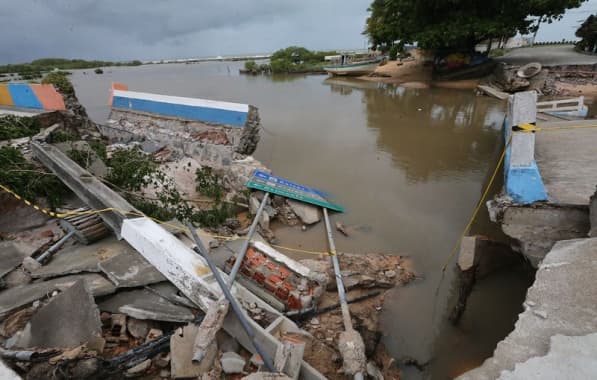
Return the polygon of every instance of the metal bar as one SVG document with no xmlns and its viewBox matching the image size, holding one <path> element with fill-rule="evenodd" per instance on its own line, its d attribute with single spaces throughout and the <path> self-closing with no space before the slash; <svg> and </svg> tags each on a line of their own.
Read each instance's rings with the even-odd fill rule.
<svg viewBox="0 0 597 380">
<path fill-rule="evenodd" d="M 74 230 L 72 230 L 69 232 L 57 242 L 49 248 L 41 255 L 35 260 L 39 262 L 40 263 L 42 263 L 48 258 L 56 251 L 68 240 L 77 232 Z"/>
<path fill-rule="evenodd" d="M 253 221 L 251 225 L 245 241 L 244 241 L 240 251 L 239 251 L 234 264 L 230 272 L 229 276 L 228 287 L 231 288 L 235 280 L 235 278 L 239 270 L 251 240 L 256 230 L 260 217 L 269 198 L 269 193 L 265 191 L 265 194 L 258 209 L 256 213 Z"/>
<path fill-rule="evenodd" d="M 353 328 L 349 310 L 346 298 L 345 289 L 343 283 L 338 259 L 334 242 L 328 214 L 327 209 L 323 208 L 324 217 L 331 257 L 335 275 L 339 298 L 344 324 L 345 330 L 352 330 Z"/>
<path fill-rule="evenodd" d="M 357 343 L 361 343 L 356 346 L 362 346 L 364 356 L 364 346 L 361 338 L 353 328 L 347 301 L 338 259 L 327 209 L 323 208 L 324 217 L 332 263 L 333 264 L 336 281 L 345 330 L 345 332 L 355 331 L 354 332 L 361 342 L 354 342 Z M 356 380 L 363 380 L 364 376 L 361 371 L 357 371 L 352 377 Z M 340 350 L 343 356 L 343 360 L 346 361 L 354 360 L 354 358 L 347 358 L 344 353 Z M 363 367 L 366 363 L 362 363 Z"/>
<path fill-rule="evenodd" d="M 241 308 L 234 297 L 232 295 L 226 283 L 222 277 L 218 269 L 210 256 L 200 240 L 195 229 L 190 222 L 187 225 L 195 242 L 194 251 L 201 255 L 204 258 L 213 274 L 220 287 L 238 318 L 244 330 L 249 337 L 258 354 L 260 355 L 265 365 L 270 372 L 276 372 L 275 368 L 270 358 L 265 353 L 261 346 L 256 342 L 254 330 L 247 320 Z"/>
</svg>

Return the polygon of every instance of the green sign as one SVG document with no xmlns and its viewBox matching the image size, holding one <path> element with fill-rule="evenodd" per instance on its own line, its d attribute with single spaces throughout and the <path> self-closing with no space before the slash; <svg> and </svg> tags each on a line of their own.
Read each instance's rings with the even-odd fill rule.
<svg viewBox="0 0 597 380">
<path fill-rule="evenodd" d="M 269 174 L 258 170 L 254 170 L 253 177 L 247 182 L 247 187 L 279 195 L 332 210 L 340 212 L 345 212 L 342 206 L 327 201 L 323 192 L 316 189 L 310 188 Z"/>
</svg>

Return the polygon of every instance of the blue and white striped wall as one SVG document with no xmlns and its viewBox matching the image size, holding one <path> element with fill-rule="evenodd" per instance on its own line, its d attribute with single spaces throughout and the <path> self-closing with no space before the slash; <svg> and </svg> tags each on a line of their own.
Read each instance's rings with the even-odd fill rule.
<svg viewBox="0 0 597 380">
<path fill-rule="evenodd" d="M 245 104 L 234 103 L 202 99 L 155 94 L 131 91 L 120 89 L 116 86 L 113 86 L 111 99 L 111 106 L 117 108 L 144 112 L 171 117 L 175 117 L 183 119 L 222 124 L 237 127 L 244 127 L 246 123 L 249 110 L 249 106 Z"/>
<path fill-rule="evenodd" d="M 529 204 L 541 201 L 546 201 L 548 197 L 540 172 L 534 157 L 535 149 L 535 134 L 531 132 L 513 131 L 514 127 L 524 124 L 531 124 L 536 122 L 536 109 L 537 93 L 533 91 L 517 93 L 509 97 L 507 115 L 504 127 L 506 145 L 508 144 L 504 160 L 505 186 L 507 195 L 519 204 Z"/>
</svg>

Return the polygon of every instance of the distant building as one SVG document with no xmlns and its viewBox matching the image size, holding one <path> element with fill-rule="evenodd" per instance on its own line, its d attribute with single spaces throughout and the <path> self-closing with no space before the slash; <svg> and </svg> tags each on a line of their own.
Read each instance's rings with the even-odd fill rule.
<svg viewBox="0 0 597 380">
<path fill-rule="evenodd" d="M 503 48 L 510 49 L 523 47 L 531 45 L 532 36 L 526 36 L 518 35 L 508 39 L 505 44 L 498 40 L 493 40 L 492 42 L 491 51 L 499 48 Z M 476 46 L 475 49 L 477 51 L 483 52 L 487 51 L 487 43 L 490 41 L 484 41 Z"/>
</svg>

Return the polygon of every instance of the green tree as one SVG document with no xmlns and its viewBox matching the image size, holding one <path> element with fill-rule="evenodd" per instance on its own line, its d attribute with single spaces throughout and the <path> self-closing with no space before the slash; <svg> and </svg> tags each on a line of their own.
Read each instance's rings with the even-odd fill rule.
<svg viewBox="0 0 597 380">
<path fill-rule="evenodd" d="M 386 50 L 396 42 L 401 44 L 417 42 L 422 48 L 463 48 L 470 49 L 483 40 L 514 35 L 518 32 L 525 34 L 536 30 L 538 22 L 534 21 L 538 18 L 543 22 L 552 22 L 560 18 L 566 9 L 580 6 L 585 0 L 487 0 L 483 1 L 467 0 L 374 0 L 369 8 L 370 15 L 367 19 L 364 34 L 368 35 L 374 48 Z"/>
<path fill-rule="evenodd" d="M 258 70 L 258 66 L 254 60 L 249 60 L 244 63 L 244 65 L 245 69 L 249 71 L 254 72 Z"/>
<path fill-rule="evenodd" d="M 597 17 L 594 15 L 590 15 L 583 23 L 576 32 L 576 36 L 582 39 L 577 44 L 578 49 L 583 50 L 588 50 L 594 53 L 597 46 Z"/>
</svg>

